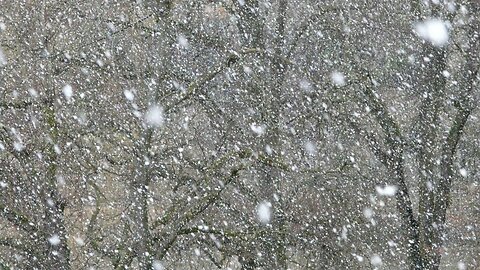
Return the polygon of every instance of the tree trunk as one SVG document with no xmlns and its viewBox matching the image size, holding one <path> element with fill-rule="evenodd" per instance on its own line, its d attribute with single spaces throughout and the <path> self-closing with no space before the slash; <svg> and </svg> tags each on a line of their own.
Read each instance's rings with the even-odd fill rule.
<svg viewBox="0 0 480 270">
<path fill-rule="evenodd" d="M 50 137 L 51 141 L 46 153 L 47 159 L 46 183 L 43 183 L 44 209 L 44 220 L 43 233 L 40 233 L 41 242 L 45 243 L 45 247 L 41 264 L 44 269 L 69 269 L 69 259 L 70 253 L 67 241 L 67 233 L 64 221 L 65 221 L 64 214 L 65 204 L 58 191 L 57 182 L 57 177 L 58 155 L 55 150 L 55 145 L 58 141 L 58 129 L 53 100 L 48 105 L 44 112 L 48 126 L 50 130 Z"/>
<path fill-rule="evenodd" d="M 148 199 L 148 187 L 150 183 L 149 162 L 149 150 L 153 132 L 152 128 L 147 128 L 139 142 L 134 171 L 130 186 L 129 193 L 131 206 L 129 211 L 130 227 L 132 234 L 132 238 L 136 255 L 140 269 L 150 270 L 152 267 L 151 236 L 149 228 Z"/>
</svg>

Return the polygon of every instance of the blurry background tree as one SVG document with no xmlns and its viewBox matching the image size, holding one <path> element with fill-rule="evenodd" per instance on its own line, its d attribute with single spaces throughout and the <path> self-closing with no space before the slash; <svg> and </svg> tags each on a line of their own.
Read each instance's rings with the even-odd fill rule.
<svg viewBox="0 0 480 270">
<path fill-rule="evenodd" d="M 466 269 L 479 267 L 480 195 L 478 177 L 478 88 L 480 8 L 476 1 L 351 1 L 239 0 L 211 1 L 166 0 L 122 1 L 62 1 L 47 0 L 2 2 L 0 27 L 0 267 L 26 269 L 210 269 L 214 268 L 255 269 Z"/>
</svg>

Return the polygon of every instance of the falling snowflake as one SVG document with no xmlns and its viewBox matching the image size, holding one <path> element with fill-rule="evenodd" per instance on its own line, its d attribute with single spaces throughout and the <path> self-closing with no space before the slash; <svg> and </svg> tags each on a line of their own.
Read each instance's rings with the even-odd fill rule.
<svg viewBox="0 0 480 270">
<path fill-rule="evenodd" d="M 31 88 L 29 88 L 28 91 L 31 97 L 36 98 L 38 97 L 38 93 L 35 89 Z"/>
<path fill-rule="evenodd" d="M 134 100 L 134 95 L 133 91 L 129 90 L 124 90 L 124 96 L 125 96 L 127 100 L 132 101 Z"/>
<path fill-rule="evenodd" d="M 263 125 L 259 125 L 255 123 L 252 123 L 250 127 L 252 131 L 258 135 L 260 135 L 264 134 L 265 130 L 265 127 Z"/>
<path fill-rule="evenodd" d="M 363 216 L 364 214 L 365 218 L 370 219 L 373 215 L 374 213 L 372 209 L 370 208 L 364 208 L 363 211 Z"/>
<path fill-rule="evenodd" d="M 382 265 L 382 260 L 380 256 L 376 254 L 371 257 L 370 261 L 372 265 L 377 267 Z"/>
<path fill-rule="evenodd" d="M 15 150 L 19 152 L 23 151 L 25 149 L 25 145 L 20 141 L 15 141 L 13 145 Z"/>
<path fill-rule="evenodd" d="M 156 260 L 154 260 L 152 264 L 153 269 L 156 270 L 163 270 L 165 269 L 163 265 L 160 261 Z"/>
<path fill-rule="evenodd" d="M 345 76 L 341 72 L 335 71 L 331 73 L 331 79 L 334 84 L 334 85 L 339 86 L 337 87 L 344 86 L 346 84 L 345 81 Z"/>
<path fill-rule="evenodd" d="M 48 238 L 49 243 L 54 246 L 59 245 L 61 241 L 59 236 L 56 234 L 52 235 L 52 236 Z"/>
<path fill-rule="evenodd" d="M 306 92 L 310 92 L 312 89 L 312 84 L 307 79 L 303 79 L 299 81 L 299 85 L 300 89 L 301 89 Z"/>
<path fill-rule="evenodd" d="M 73 89 L 71 85 L 67 84 L 62 88 L 62 92 L 66 99 L 69 100 L 72 98 L 73 94 Z"/>
<path fill-rule="evenodd" d="M 74 239 L 76 244 L 79 246 L 84 246 L 85 244 L 84 240 L 80 237 L 75 237 Z"/>
<path fill-rule="evenodd" d="M 7 65 L 7 59 L 1 48 L 0 49 L 0 67 L 2 67 L 6 65 Z"/>
<path fill-rule="evenodd" d="M 311 142 L 312 141 L 307 141 L 304 145 L 304 147 L 308 154 L 313 155 L 315 155 L 317 153 L 317 149 L 315 143 Z"/>
<path fill-rule="evenodd" d="M 189 43 L 185 35 L 181 34 L 179 34 L 177 38 L 177 39 L 178 44 L 181 48 L 188 49 L 189 45 Z"/>
<path fill-rule="evenodd" d="M 271 207 L 271 203 L 264 201 L 257 205 L 257 217 L 260 223 L 267 224 L 270 222 L 272 213 Z"/>
<path fill-rule="evenodd" d="M 356 257 L 355 258 L 358 260 L 356 261 L 363 262 L 364 260 L 364 258 L 363 257 L 359 255 L 354 254 L 352 255 Z"/>
<path fill-rule="evenodd" d="M 375 188 L 378 195 L 382 196 L 386 196 L 390 197 L 395 195 L 397 191 L 397 186 L 393 185 L 386 185 L 385 187 L 377 186 Z"/>
<path fill-rule="evenodd" d="M 152 127 L 161 127 L 164 123 L 164 114 L 163 109 L 161 106 L 157 105 L 152 105 L 145 114 L 145 120 L 148 125 Z"/>
<path fill-rule="evenodd" d="M 440 47 L 444 46 L 449 41 L 449 35 L 447 27 L 445 22 L 441 20 L 437 19 L 429 19 L 422 22 L 415 24 L 415 32 L 423 39 L 431 43 L 435 46 Z"/>
</svg>

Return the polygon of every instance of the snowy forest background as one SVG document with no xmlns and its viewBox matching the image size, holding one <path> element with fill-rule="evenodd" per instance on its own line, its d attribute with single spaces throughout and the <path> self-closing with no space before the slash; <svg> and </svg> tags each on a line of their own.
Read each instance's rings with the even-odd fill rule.
<svg viewBox="0 0 480 270">
<path fill-rule="evenodd" d="M 480 269 L 480 123 L 479 118 L 480 0 L 347 1 L 335 0 L 163 0 L 111 1 L 1 0 L 0 5 L 0 269 L 461 269 Z"/>
</svg>

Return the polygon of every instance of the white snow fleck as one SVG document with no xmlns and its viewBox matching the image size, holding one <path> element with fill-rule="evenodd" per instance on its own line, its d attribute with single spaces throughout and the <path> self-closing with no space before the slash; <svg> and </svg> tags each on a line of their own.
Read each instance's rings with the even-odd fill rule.
<svg viewBox="0 0 480 270">
<path fill-rule="evenodd" d="M 302 90 L 307 92 L 311 92 L 312 88 L 312 84 L 307 79 L 303 79 L 299 81 L 299 86 L 301 90 L 302 88 Z"/>
<path fill-rule="evenodd" d="M 195 248 L 194 251 L 196 256 L 200 256 L 201 255 L 200 250 L 201 249 Z"/>
<path fill-rule="evenodd" d="M 38 93 L 35 89 L 31 88 L 29 88 L 28 91 L 31 97 L 36 98 L 38 97 Z"/>
<path fill-rule="evenodd" d="M 79 246 L 84 246 L 85 244 L 84 240 L 80 237 L 75 237 L 74 239 L 76 244 Z"/>
<path fill-rule="evenodd" d="M 413 55 L 409 55 L 407 59 L 410 64 L 414 64 L 415 62 L 415 56 Z"/>
<path fill-rule="evenodd" d="M 382 260 L 380 256 L 375 254 L 375 255 L 372 256 L 370 260 L 371 264 L 374 266 L 381 266 L 382 264 Z"/>
<path fill-rule="evenodd" d="M 8 185 L 6 182 L 2 181 L 0 181 L 0 187 L 2 188 L 6 188 Z"/>
<path fill-rule="evenodd" d="M 341 235 L 341 239 L 346 240 L 347 240 L 348 229 L 344 226 L 342 228 Z"/>
<path fill-rule="evenodd" d="M 237 0 L 240 5 L 242 6 L 246 3 L 245 2 L 244 0 Z"/>
<path fill-rule="evenodd" d="M 259 125 L 255 123 L 252 123 L 251 126 L 250 125 L 252 131 L 258 135 L 262 135 L 265 131 L 265 127 L 263 125 Z"/>
<path fill-rule="evenodd" d="M 154 260 L 152 266 L 154 270 L 163 270 L 165 269 L 163 265 L 160 261 L 156 260 Z"/>
<path fill-rule="evenodd" d="M 449 35 L 447 27 L 445 22 L 438 19 L 432 18 L 415 24 L 415 32 L 423 39 L 431 43 L 435 46 L 440 47 L 446 45 L 449 39 Z"/>
<path fill-rule="evenodd" d="M 363 211 L 363 215 L 366 216 L 364 217 L 368 219 L 372 217 L 374 213 L 372 209 L 367 207 L 368 208 L 364 208 Z"/>
<path fill-rule="evenodd" d="M 363 257 L 359 255 L 353 254 L 359 262 L 363 262 L 364 258 Z"/>
<path fill-rule="evenodd" d="M 432 182 L 431 181 L 427 181 L 426 184 L 428 190 L 431 191 L 432 191 L 434 187 Z"/>
<path fill-rule="evenodd" d="M 307 141 L 304 146 L 304 147 L 308 154 L 312 155 L 316 155 L 317 150 L 316 146 L 313 142 L 309 141 Z"/>
<path fill-rule="evenodd" d="M 467 269 L 465 263 L 462 262 L 458 262 L 457 265 L 458 270 L 466 270 Z"/>
<path fill-rule="evenodd" d="M 24 144 L 20 141 L 17 141 L 16 143 L 15 141 L 13 145 L 15 150 L 19 152 L 25 149 L 25 148 Z"/>
<path fill-rule="evenodd" d="M 48 199 L 47 200 L 47 204 L 51 207 L 55 206 L 55 205 L 54 201 L 50 198 Z"/>
<path fill-rule="evenodd" d="M 161 106 L 157 105 L 152 105 L 145 114 L 145 120 L 148 125 L 154 127 L 160 127 L 164 124 L 164 120 L 163 109 Z"/>
<path fill-rule="evenodd" d="M 0 67 L 2 67 L 6 65 L 7 63 L 7 59 L 4 53 L 3 52 L 3 51 L 0 47 Z"/>
<path fill-rule="evenodd" d="M 48 237 L 48 240 L 50 244 L 55 246 L 59 244 L 60 244 L 61 240 L 60 242 L 60 237 L 56 234 L 52 235 L 49 239 Z"/>
<path fill-rule="evenodd" d="M 460 175 L 463 177 L 467 177 L 468 173 L 466 169 L 465 168 L 461 168 L 459 171 Z"/>
<path fill-rule="evenodd" d="M 62 187 L 66 185 L 66 182 L 63 176 L 62 175 L 58 175 L 57 178 L 57 182 L 60 187 Z"/>
<path fill-rule="evenodd" d="M 249 66 L 243 66 L 243 71 L 247 74 L 249 75 L 253 73 L 252 67 L 251 69 Z"/>
<path fill-rule="evenodd" d="M 273 153 L 273 150 L 270 145 L 266 145 L 265 148 L 266 153 L 270 155 Z"/>
<path fill-rule="evenodd" d="M 57 155 L 60 155 L 62 151 L 61 150 L 60 145 L 59 147 L 56 143 L 54 146 L 54 150 Z"/>
<path fill-rule="evenodd" d="M 272 213 L 271 208 L 271 203 L 264 201 L 257 205 L 257 217 L 260 222 L 264 224 L 268 224 L 270 222 Z"/>
<path fill-rule="evenodd" d="M 385 187 L 377 186 L 375 188 L 378 195 L 383 196 L 393 196 L 396 194 L 398 187 L 394 185 L 386 185 Z"/>
<path fill-rule="evenodd" d="M 67 100 L 70 100 L 72 98 L 73 94 L 73 89 L 71 85 L 67 84 L 62 88 L 62 92 Z"/>
<path fill-rule="evenodd" d="M 189 43 L 185 35 L 181 34 L 179 34 L 177 38 L 177 41 L 180 47 L 186 49 L 188 49 L 189 45 Z"/>
<path fill-rule="evenodd" d="M 337 86 L 344 86 L 345 84 L 345 78 L 344 74 L 338 71 L 333 71 L 331 74 L 331 78 L 333 83 Z"/>
<path fill-rule="evenodd" d="M 450 72 L 446 71 L 448 70 L 443 70 L 445 71 L 442 71 L 442 75 L 446 78 L 449 78 L 451 76 Z"/>
<path fill-rule="evenodd" d="M 447 10 L 452 13 L 456 11 L 456 7 L 454 2 L 448 2 L 447 5 Z"/>
<path fill-rule="evenodd" d="M 115 32 L 116 30 L 116 29 L 115 25 L 111 22 L 110 22 L 106 24 L 108 29 L 112 32 Z"/>
<path fill-rule="evenodd" d="M 133 112 L 134 116 L 138 118 L 141 118 L 142 117 L 142 113 L 136 110 L 134 111 Z"/>
<path fill-rule="evenodd" d="M 132 101 L 134 100 L 134 95 L 133 91 L 129 90 L 124 90 L 124 96 L 125 96 L 127 100 Z"/>
</svg>

